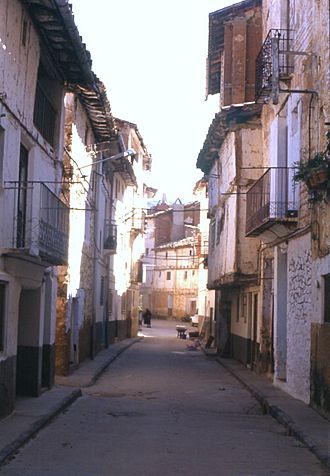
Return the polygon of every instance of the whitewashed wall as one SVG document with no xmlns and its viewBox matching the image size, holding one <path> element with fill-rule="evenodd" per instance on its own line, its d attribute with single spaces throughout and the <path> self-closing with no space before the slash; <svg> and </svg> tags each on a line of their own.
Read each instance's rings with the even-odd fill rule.
<svg viewBox="0 0 330 476">
<path fill-rule="evenodd" d="M 312 266 L 310 246 L 310 233 L 300 238 L 290 241 L 288 247 L 288 304 L 287 327 L 287 385 L 290 393 L 306 402 L 309 402 L 310 390 L 309 386 L 310 364 L 310 335 L 313 309 L 312 302 Z"/>
</svg>

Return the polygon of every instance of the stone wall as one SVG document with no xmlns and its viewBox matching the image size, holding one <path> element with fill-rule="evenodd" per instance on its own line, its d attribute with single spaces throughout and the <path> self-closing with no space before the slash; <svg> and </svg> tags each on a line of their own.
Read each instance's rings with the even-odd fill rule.
<svg viewBox="0 0 330 476">
<path fill-rule="evenodd" d="M 70 350 L 70 338 L 71 330 L 67 329 L 67 302 L 66 279 L 67 267 L 59 267 L 58 276 L 58 285 L 56 307 L 56 336 L 55 343 L 56 341 L 55 356 L 55 371 L 57 375 L 65 375 L 69 372 Z"/>
</svg>

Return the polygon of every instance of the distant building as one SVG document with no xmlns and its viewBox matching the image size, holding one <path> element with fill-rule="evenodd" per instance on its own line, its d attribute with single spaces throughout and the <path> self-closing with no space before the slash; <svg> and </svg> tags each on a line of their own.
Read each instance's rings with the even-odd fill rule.
<svg viewBox="0 0 330 476">
<path fill-rule="evenodd" d="M 158 204 L 148 211 L 146 216 L 145 253 L 143 261 L 144 271 L 144 280 L 141 290 L 143 301 L 143 307 L 149 307 L 155 317 L 165 318 L 188 319 L 193 315 L 200 312 L 201 322 L 205 322 L 205 316 L 209 316 L 213 304 L 204 298 L 199 311 L 198 307 L 200 286 L 205 293 L 206 287 L 206 281 L 201 285 L 200 277 L 202 273 L 200 269 L 201 265 L 205 275 L 204 261 L 206 256 L 205 252 L 206 230 L 201 233 L 200 226 L 201 209 L 198 201 L 183 205 L 179 199 L 170 205 L 163 202 Z M 203 216 L 206 216 L 206 208 Z"/>
</svg>

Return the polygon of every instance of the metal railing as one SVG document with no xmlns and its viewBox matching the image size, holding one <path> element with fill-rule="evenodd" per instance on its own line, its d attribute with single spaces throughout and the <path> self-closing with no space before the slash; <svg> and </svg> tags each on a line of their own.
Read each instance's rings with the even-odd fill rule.
<svg viewBox="0 0 330 476">
<path fill-rule="evenodd" d="M 274 86 L 277 86 L 278 79 L 288 79 L 293 72 L 293 63 L 289 53 L 293 50 L 293 30 L 275 29 L 271 29 L 268 34 L 256 59 L 256 83 L 255 90 L 256 102 L 261 102 L 272 93 Z"/>
<path fill-rule="evenodd" d="M 41 183 L 40 186 L 40 203 L 39 226 L 39 238 L 38 242 L 39 248 L 39 254 L 49 259 L 56 264 L 64 264 L 67 262 L 68 250 L 69 228 L 69 207 L 62 202 L 47 186 Z"/>
<path fill-rule="evenodd" d="M 292 178 L 295 169 L 286 167 L 281 167 L 277 168 L 269 168 L 256 182 L 247 192 L 246 213 L 246 235 L 257 235 L 264 229 L 270 226 L 275 222 L 292 221 L 292 218 L 296 218 L 298 207 L 296 185 Z"/>
<path fill-rule="evenodd" d="M 1 246 L 21 250 L 33 256 L 39 256 L 50 263 L 56 265 L 66 264 L 68 255 L 69 225 L 69 207 L 62 202 L 57 195 L 48 188 L 44 183 L 28 181 L 24 182 L 12 181 L 5 183 L 4 192 L 4 197 L 8 204 L 7 211 L 4 217 L 4 222 L 11 226 L 12 233 L 10 238 L 8 230 L 4 230 L 0 241 Z"/>
</svg>

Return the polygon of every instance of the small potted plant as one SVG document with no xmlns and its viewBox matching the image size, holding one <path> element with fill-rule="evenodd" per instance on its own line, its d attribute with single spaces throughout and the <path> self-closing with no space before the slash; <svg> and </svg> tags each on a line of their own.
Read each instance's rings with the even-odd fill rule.
<svg viewBox="0 0 330 476">
<path fill-rule="evenodd" d="M 300 162 L 295 164 L 296 168 L 293 178 L 294 181 L 301 181 L 305 182 L 308 188 L 312 190 L 326 187 L 329 179 L 329 170 L 330 162 L 329 157 L 326 152 L 318 152 L 314 157 L 310 159 L 306 162 Z"/>
</svg>

